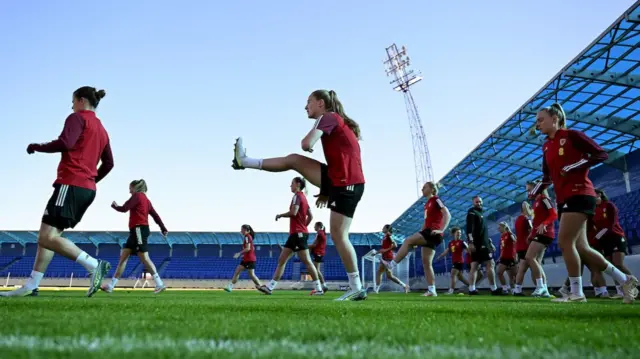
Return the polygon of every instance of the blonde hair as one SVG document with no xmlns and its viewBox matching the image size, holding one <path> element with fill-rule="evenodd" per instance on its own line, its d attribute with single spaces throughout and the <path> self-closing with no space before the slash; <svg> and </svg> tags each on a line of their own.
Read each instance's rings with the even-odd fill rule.
<svg viewBox="0 0 640 359">
<path fill-rule="evenodd" d="M 133 189 L 134 192 L 139 193 L 139 192 L 146 193 L 148 189 L 147 186 L 147 185 L 144 179 L 139 179 L 141 180 L 135 180 L 130 183 L 130 185 Z"/>
<path fill-rule="evenodd" d="M 433 182 L 430 181 L 426 183 L 431 187 L 434 194 L 434 195 L 438 195 L 439 190 L 439 186 Z"/>
<path fill-rule="evenodd" d="M 504 221 L 499 223 L 499 226 L 504 228 L 505 230 L 510 231 L 510 227 L 506 221 Z"/>
<path fill-rule="evenodd" d="M 558 119 L 558 127 L 561 128 L 565 129 L 567 128 L 566 121 L 566 116 L 565 111 L 564 111 L 562 106 L 558 103 L 554 103 L 551 105 L 543 108 L 539 111 L 544 111 L 549 115 Z"/>
<path fill-rule="evenodd" d="M 531 216 L 532 214 L 532 210 L 531 206 L 528 201 L 523 201 L 521 205 L 521 208 L 522 212 L 528 216 Z"/>
</svg>

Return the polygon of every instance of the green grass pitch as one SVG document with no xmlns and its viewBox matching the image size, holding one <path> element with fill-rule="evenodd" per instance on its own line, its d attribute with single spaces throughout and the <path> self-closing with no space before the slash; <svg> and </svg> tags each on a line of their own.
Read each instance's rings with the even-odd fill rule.
<svg viewBox="0 0 640 359">
<path fill-rule="evenodd" d="M 640 356 L 638 349 L 640 313 L 636 305 L 624 305 L 619 301 L 590 299 L 588 303 L 556 304 L 542 299 L 481 296 L 442 296 L 427 299 L 418 294 L 372 294 L 364 302 L 336 302 L 332 300 L 342 293 L 332 292 L 323 297 L 311 297 L 304 291 L 277 291 L 270 297 L 255 291 L 168 291 L 155 296 L 152 292 L 119 290 L 110 295 L 101 292 L 91 299 L 83 297 L 83 292 L 63 291 L 41 291 L 39 297 L 0 298 L 0 358 L 225 358 L 494 358 L 631 358 Z"/>
</svg>

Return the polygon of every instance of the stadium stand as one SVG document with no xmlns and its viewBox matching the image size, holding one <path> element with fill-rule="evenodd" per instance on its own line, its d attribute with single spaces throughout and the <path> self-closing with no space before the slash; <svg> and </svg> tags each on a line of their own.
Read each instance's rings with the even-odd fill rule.
<svg viewBox="0 0 640 359">
<path fill-rule="evenodd" d="M 531 133 L 537 110 L 554 102 L 561 103 L 567 113 L 569 127 L 583 131 L 609 152 L 609 160 L 591 171 L 591 180 L 599 187 L 604 188 L 619 209 L 621 225 L 625 228 L 631 251 L 640 241 L 640 100 L 640 8 L 636 6 L 628 10 L 612 25 L 442 178 L 440 196 L 451 211 L 453 225 L 464 227 L 466 212 L 475 194 L 483 197 L 492 237 L 498 248 L 497 222 L 506 221 L 512 224 L 519 211 L 519 203 L 525 199 L 525 181 L 541 178 L 542 137 Z M 230 257 L 240 249 L 241 237 L 239 233 L 207 232 L 175 232 L 166 239 L 155 232 L 149 239 L 150 253 L 162 276 L 168 279 L 216 279 L 229 278 L 238 262 Z M 36 251 L 36 233 L 28 231 L 0 231 L 0 276 L 25 277 L 30 274 Z M 67 236 L 84 250 L 116 265 L 120 249 L 126 240 L 128 232 L 67 232 Z M 258 233 L 256 245 L 258 260 L 256 271 L 260 278 L 269 278 L 275 269 L 279 248 L 276 244 L 285 242 L 287 233 Z M 391 224 L 395 227 L 394 239 L 400 242 L 420 229 L 423 222 L 424 199 L 419 199 Z M 346 280 L 346 275 L 329 235 L 324 273 L 327 280 Z M 53 259 L 47 277 L 69 278 L 73 273 L 85 275 L 81 266 L 58 256 Z M 381 242 L 381 233 L 358 233 L 350 236 L 360 257 Z M 131 256 L 123 277 L 138 277 L 143 269 L 138 259 Z M 288 265 L 283 279 L 299 279 L 305 268 L 298 261 Z M 411 270 L 411 277 L 424 275 L 418 249 Z M 547 259 L 554 261 L 560 254 L 556 244 L 547 250 Z M 433 264 L 437 274 L 447 272 L 449 267 L 446 261 Z M 446 247 L 446 240 L 438 251 Z M 312 233 L 310 242 L 316 238 Z"/>
</svg>

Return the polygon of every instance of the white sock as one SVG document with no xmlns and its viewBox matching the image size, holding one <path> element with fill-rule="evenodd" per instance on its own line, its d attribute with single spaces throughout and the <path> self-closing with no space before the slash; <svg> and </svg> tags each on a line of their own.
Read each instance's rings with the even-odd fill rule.
<svg viewBox="0 0 640 359">
<path fill-rule="evenodd" d="M 544 288 L 544 283 L 543 278 L 537 278 L 536 281 L 536 289 L 543 290 Z"/>
<path fill-rule="evenodd" d="M 617 294 L 623 295 L 623 293 L 622 286 L 618 285 L 617 287 L 616 285 L 616 290 Z"/>
<path fill-rule="evenodd" d="M 259 159 L 247 157 L 246 157 L 242 159 L 242 166 L 246 168 L 259 169 L 261 170 L 262 168 L 263 159 Z"/>
<path fill-rule="evenodd" d="M 81 264 L 88 272 L 93 273 L 96 268 L 97 268 L 98 264 L 98 260 L 92 257 L 85 252 L 83 250 L 78 256 L 75 262 Z"/>
<path fill-rule="evenodd" d="M 116 285 L 119 279 L 114 277 L 115 278 L 112 278 L 110 285 L 111 288 L 113 289 Z"/>
<path fill-rule="evenodd" d="M 516 284 L 515 286 L 514 293 L 521 293 L 522 291 L 522 285 L 520 285 Z"/>
<path fill-rule="evenodd" d="M 41 281 L 44 275 L 45 274 L 34 270 L 33 269 L 30 276 L 27 280 L 25 284 L 25 287 L 32 290 L 38 288 Z"/>
<path fill-rule="evenodd" d="M 153 275 L 154 282 L 156 283 L 156 287 L 160 287 L 164 286 L 163 282 L 158 273 L 157 273 Z"/>
<path fill-rule="evenodd" d="M 510 286 L 508 285 L 504 285 L 503 284 L 502 289 L 504 292 L 508 292 L 510 290 Z"/>
<path fill-rule="evenodd" d="M 598 295 L 602 293 L 602 291 L 600 287 L 595 287 L 594 290 L 596 295 Z"/>
<path fill-rule="evenodd" d="M 472 292 L 476 290 L 475 285 L 470 285 L 469 287 L 469 291 Z"/>
<path fill-rule="evenodd" d="M 575 295 L 576 296 L 583 297 L 584 295 L 582 285 L 582 277 L 569 277 L 571 289 L 571 294 Z"/>
<path fill-rule="evenodd" d="M 347 273 L 349 281 L 349 285 L 352 290 L 354 290 L 358 291 L 362 289 L 362 284 L 360 279 L 359 272 L 354 272 L 352 273 Z"/>
<path fill-rule="evenodd" d="M 407 286 L 406 284 L 398 279 L 399 283 L 399 285 L 400 285 L 404 288 L 408 287 Z"/>
<path fill-rule="evenodd" d="M 270 290 L 274 290 L 277 285 L 278 282 L 272 279 L 268 285 L 268 287 Z"/>
<path fill-rule="evenodd" d="M 320 281 L 321 280 L 316 280 L 315 283 L 316 291 L 322 292 L 323 290 L 322 285 Z"/>
<path fill-rule="evenodd" d="M 628 280 L 627 275 L 622 272 L 611 264 L 609 263 L 607 267 L 604 272 L 609 275 L 616 281 L 620 283 L 624 283 Z"/>
<path fill-rule="evenodd" d="M 607 287 L 605 286 L 601 287 L 599 287 L 601 293 L 608 293 Z"/>
<path fill-rule="evenodd" d="M 428 287 L 428 291 L 435 294 L 436 293 L 436 289 L 435 285 L 429 285 Z"/>
<path fill-rule="evenodd" d="M 456 290 L 454 288 L 450 288 L 449 291 L 449 293 L 452 293 Z"/>
<path fill-rule="evenodd" d="M 497 290 L 497 286 L 495 283 L 491 285 L 491 290 L 493 291 Z"/>
</svg>

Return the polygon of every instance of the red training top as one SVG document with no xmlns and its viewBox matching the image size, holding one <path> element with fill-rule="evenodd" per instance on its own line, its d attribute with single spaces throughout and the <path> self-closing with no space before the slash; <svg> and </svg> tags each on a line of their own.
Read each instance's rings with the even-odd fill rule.
<svg viewBox="0 0 640 359">
<path fill-rule="evenodd" d="M 324 230 L 319 230 L 317 233 L 316 240 L 316 244 L 314 248 L 313 249 L 313 253 L 318 256 L 324 256 L 326 252 L 326 234 Z"/>
<path fill-rule="evenodd" d="M 501 233 L 501 246 L 500 259 L 511 260 L 515 260 L 516 254 L 515 239 L 512 233 L 508 232 Z"/>
<path fill-rule="evenodd" d="M 597 206 L 593 220 L 597 233 L 594 237 L 599 240 L 608 236 L 613 235 L 624 238 L 625 234 L 619 222 L 618 211 L 617 207 L 610 201 L 603 200 L 599 206 Z"/>
<path fill-rule="evenodd" d="M 555 208 L 552 203 L 550 198 L 539 193 L 536 197 L 533 207 L 533 227 L 530 236 L 532 238 L 538 235 L 538 229 L 541 225 L 545 226 L 546 230 L 542 235 L 550 238 L 555 239 L 555 228 L 554 223 L 558 216 Z"/>
<path fill-rule="evenodd" d="M 345 123 L 343 118 L 336 113 L 332 112 L 327 112 L 320 117 L 316 122 L 314 128 L 323 131 L 321 139 L 328 169 L 328 175 L 334 187 L 344 187 L 357 184 L 365 184 L 365 179 L 363 174 L 360 147 L 357 138 L 354 133 Z"/>
<path fill-rule="evenodd" d="M 462 263 L 464 262 L 463 255 L 463 250 L 465 249 L 464 242 L 461 240 L 457 240 L 453 239 L 455 240 L 450 241 L 448 245 L 449 251 L 451 252 L 452 260 L 453 263 Z"/>
<path fill-rule="evenodd" d="M 245 262 L 255 262 L 256 260 L 255 249 L 253 243 L 253 239 L 250 234 L 246 234 L 243 241 L 243 249 L 245 249 L 249 248 L 249 251 L 244 253 L 243 256 L 242 261 Z"/>
<path fill-rule="evenodd" d="M 391 234 L 386 234 L 382 242 L 382 248 L 380 249 L 387 249 L 392 248 L 394 242 L 391 238 Z M 389 251 L 383 253 L 382 255 L 382 259 L 388 261 L 393 260 L 394 258 L 394 254 L 393 250 L 389 250 Z"/>
<path fill-rule="evenodd" d="M 531 221 L 525 215 L 521 214 L 515 221 L 516 247 L 515 245 L 516 251 L 527 251 L 529 243 L 528 240 L 530 237 L 532 226 Z"/>
<path fill-rule="evenodd" d="M 296 215 L 290 218 L 290 234 L 301 233 L 308 233 L 307 222 L 307 217 L 309 210 L 309 206 L 305 195 L 301 192 L 296 192 L 293 197 L 290 209 L 293 210 L 295 206 L 298 206 L 298 210 Z"/>
<path fill-rule="evenodd" d="M 558 203 L 563 205 L 569 197 L 583 195 L 595 197 L 595 191 L 592 183 L 588 177 L 589 168 L 608 159 L 608 153 L 582 132 L 568 129 L 559 129 L 552 140 L 548 136 L 543 146 L 543 180 L 530 192 L 534 196 L 553 183 Z"/>
<path fill-rule="evenodd" d="M 138 226 L 148 226 L 148 216 L 150 215 L 158 225 L 163 233 L 167 232 L 167 230 L 158 214 L 153 207 L 151 202 L 147 197 L 145 193 L 139 192 L 132 194 L 131 198 L 125 202 L 122 206 L 113 206 L 111 207 L 120 212 L 125 212 L 130 211 L 129 228 L 132 229 Z"/>
<path fill-rule="evenodd" d="M 54 184 L 63 184 L 92 190 L 96 191 L 96 183 L 103 179 L 111 170 L 114 166 L 113 157 L 109 142 L 109 137 L 106 131 L 93 111 L 78 111 L 68 116 L 61 134 L 58 139 L 47 143 L 36 145 L 33 149 L 38 152 L 51 153 L 61 152 L 62 156 L 57 171 L 57 177 Z M 101 167 L 97 169 L 99 161 L 102 161 Z"/>
<path fill-rule="evenodd" d="M 438 196 L 433 196 L 428 199 L 424 206 L 425 216 L 424 224 L 423 229 L 442 230 L 444 225 L 443 221 L 444 217 L 441 210 L 446 207 L 445 206 Z"/>
</svg>

